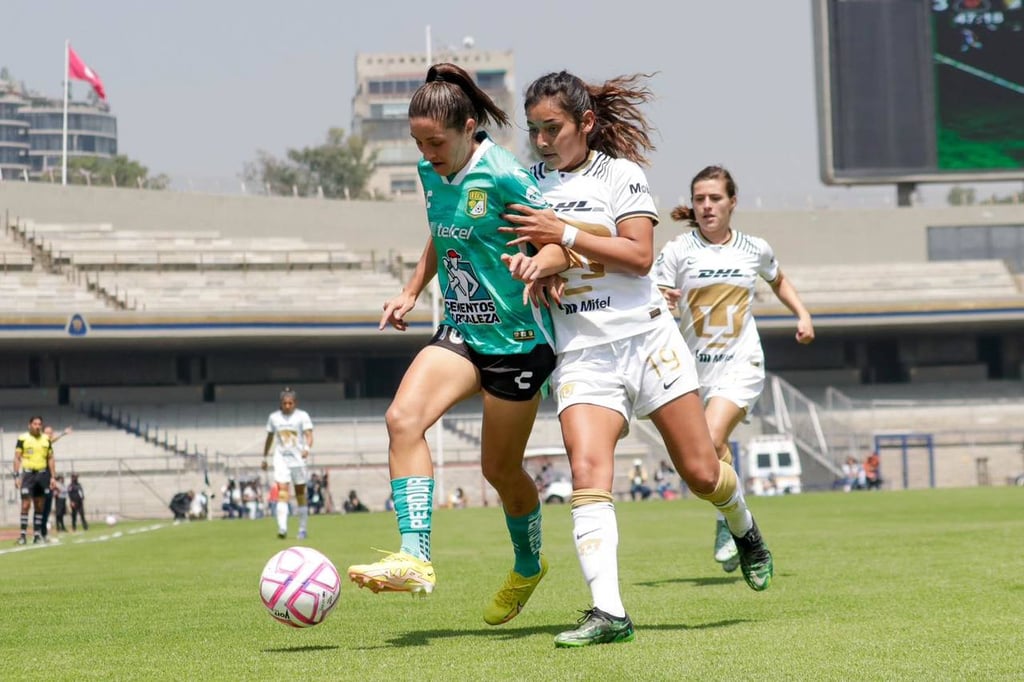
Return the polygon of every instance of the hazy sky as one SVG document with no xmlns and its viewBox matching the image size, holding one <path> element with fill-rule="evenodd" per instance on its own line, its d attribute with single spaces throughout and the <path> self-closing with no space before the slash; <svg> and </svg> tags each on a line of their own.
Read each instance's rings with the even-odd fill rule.
<svg viewBox="0 0 1024 682">
<path fill-rule="evenodd" d="M 428 24 L 436 47 L 473 37 L 478 48 L 515 51 L 517 92 L 543 73 L 566 68 L 591 81 L 626 73 L 657 72 L 650 84 L 658 99 L 647 110 L 655 127 L 658 148 L 648 173 L 654 195 L 666 206 L 683 196 L 694 173 L 709 163 L 723 163 L 735 173 L 743 204 L 778 208 L 814 205 L 881 206 L 894 199 L 894 188 L 827 188 L 819 179 L 816 108 L 810 0 L 725 0 L 545 2 L 526 0 L 506 5 L 517 13 L 494 14 L 495 3 L 374 0 L 370 2 L 233 0 L 140 0 L 3 0 L 0 15 L 5 30 L 0 45 L 0 63 L 31 89 L 56 97 L 60 94 L 64 38 L 103 79 L 119 128 L 119 151 L 174 179 L 175 187 L 237 192 L 242 166 L 262 149 L 281 157 L 288 148 L 319 144 L 330 126 L 349 128 L 356 53 L 425 50 Z M 929 205 L 940 203 L 947 187 L 931 187 L 922 194 Z M 89 85 L 74 81 L 73 97 L 83 99 Z M 518 107 L 513 113 L 521 126 L 525 117 Z"/>
</svg>

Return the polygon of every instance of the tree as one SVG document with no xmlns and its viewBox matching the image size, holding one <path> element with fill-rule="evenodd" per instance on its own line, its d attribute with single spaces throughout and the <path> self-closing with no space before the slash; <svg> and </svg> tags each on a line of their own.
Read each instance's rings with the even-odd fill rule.
<svg viewBox="0 0 1024 682">
<path fill-rule="evenodd" d="M 343 130 L 339 128 L 330 128 L 327 133 L 325 143 L 320 146 L 286 150 L 287 160 L 280 160 L 265 151 L 258 151 L 256 161 L 247 163 L 243 171 L 243 176 L 246 181 L 267 187 L 271 194 L 290 194 L 297 193 L 302 196 L 317 196 L 321 193 L 328 198 L 370 198 L 366 187 L 375 169 L 376 152 L 368 153 L 364 139 L 352 136 L 346 138 Z"/>
<path fill-rule="evenodd" d="M 975 190 L 971 188 L 955 185 L 950 190 L 947 196 L 947 201 L 950 205 L 955 206 L 973 205 L 975 202 Z"/>
<path fill-rule="evenodd" d="M 72 157 L 68 159 L 67 170 L 67 180 L 69 184 L 84 184 L 133 188 L 166 189 L 170 182 L 168 177 L 163 174 L 151 177 L 146 166 L 123 155 L 118 155 L 112 158 L 94 157 Z"/>
</svg>

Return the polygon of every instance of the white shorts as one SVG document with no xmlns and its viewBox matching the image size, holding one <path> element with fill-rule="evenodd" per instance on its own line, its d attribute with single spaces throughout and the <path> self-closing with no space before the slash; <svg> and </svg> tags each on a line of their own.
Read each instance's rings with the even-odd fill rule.
<svg viewBox="0 0 1024 682">
<path fill-rule="evenodd" d="M 305 485 L 309 479 L 306 464 L 306 460 L 302 458 L 300 454 L 288 454 L 275 452 L 273 456 L 274 476 L 274 481 L 280 484 L 293 483 L 297 485 Z"/>
<path fill-rule="evenodd" d="M 757 359 L 747 359 L 721 363 L 706 363 L 701 366 L 701 396 L 705 403 L 713 397 L 718 397 L 730 400 L 749 415 L 764 389 L 765 381 L 765 372 L 763 360 Z"/>
<path fill-rule="evenodd" d="M 592 404 L 618 411 L 629 424 L 631 416 L 646 417 L 667 403 L 697 389 L 698 383 L 694 360 L 678 328 L 670 317 L 665 317 L 666 323 L 649 332 L 595 346 L 567 352 L 560 355 L 552 377 L 558 413 L 574 404 Z"/>
</svg>

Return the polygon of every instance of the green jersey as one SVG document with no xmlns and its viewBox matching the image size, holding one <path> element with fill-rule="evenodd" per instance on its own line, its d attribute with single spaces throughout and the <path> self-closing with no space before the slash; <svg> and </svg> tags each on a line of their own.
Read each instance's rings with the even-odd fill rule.
<svg viewBox="0 0 1024 682">
<path fill-rule="evenodd" d="M 485 134 L 480 133 L 478 148 L 462 170 L 448 178 L 438 175 L 427 160 L 421 160 L 418 169 L 425 193 L 429 227 L 438 263 L 438 276 L 445 308 L 444 323 L 458 330 L 470 348 L 481 354 L 496 355 L 529 353 L 538 342 L 554 346 L 551 320 L 547 309 L 522 303 L 523 283 L 512 278 L 500 257 L 503 253 L 514 254 L 519 249 L 505 245 L 513 237 L 496 229 L 507 224 L 501 217 L 507 203 L 516 203 L 538 208 L 547 206 L 533 178 L 509 151 L 493 143 Z"/>
</svg>

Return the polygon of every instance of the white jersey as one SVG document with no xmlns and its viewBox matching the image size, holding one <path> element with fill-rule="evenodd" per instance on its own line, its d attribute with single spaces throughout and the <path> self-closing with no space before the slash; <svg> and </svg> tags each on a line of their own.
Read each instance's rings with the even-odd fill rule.
<svg viewBox="0 0 1024 682">
<path fill-rule="evenodd" d="M 303 451 L 307 448 L 304 432 L 312 430 L 313 426 L 310 417 L 306 411 L 299 409 L 294 409 L 289 415 L 285 415 L 279 410 L 271 413 L 268 419 L 266 429 L 268 433 L 274 434 L 274 457 L 297 458 L 301 461 Z"/>
<path fill-rule="evenodd" d="M 562 305 L 551 311 L 555 329 L 556 354 L 586 348 L 645 333 L 656 327 L 660 316 L 669 314 L 652 277 L 606 272 L 603 264 L 571 251 L 572 263 L 561 275 L 568 280 L 563 296 Z M 617 223 L 638 216 L 648 217 L 657 225 L 658 215 L 644 171 L 633 161 L 613 158 L 601 152 L 591 151 L 586 161 L 574 171 L 547 170 L 542 162 L 530 168 L 544 196 L 560 219 L 582 231 L 601 236 L 617 237 Z"/>
<path fill-rule="evenodd" d="M 758 276 L 771 283 L 778 277 L 779 267 L 769 244 L 764 240 L 735 230 L 727 243 L 719 245 L 706 242 L 697 228 L 676 237 L 664 246 L 655 264 L 654 270 L 657 283 L 660 287 L 679 289 L 683 295 L 679 301 L 680 323 L 684 338 L 695 357 L 702 385 L 734 361 L 763 367 L 763 352 L 752 311 L 756 281 Z"/>
</svg>

